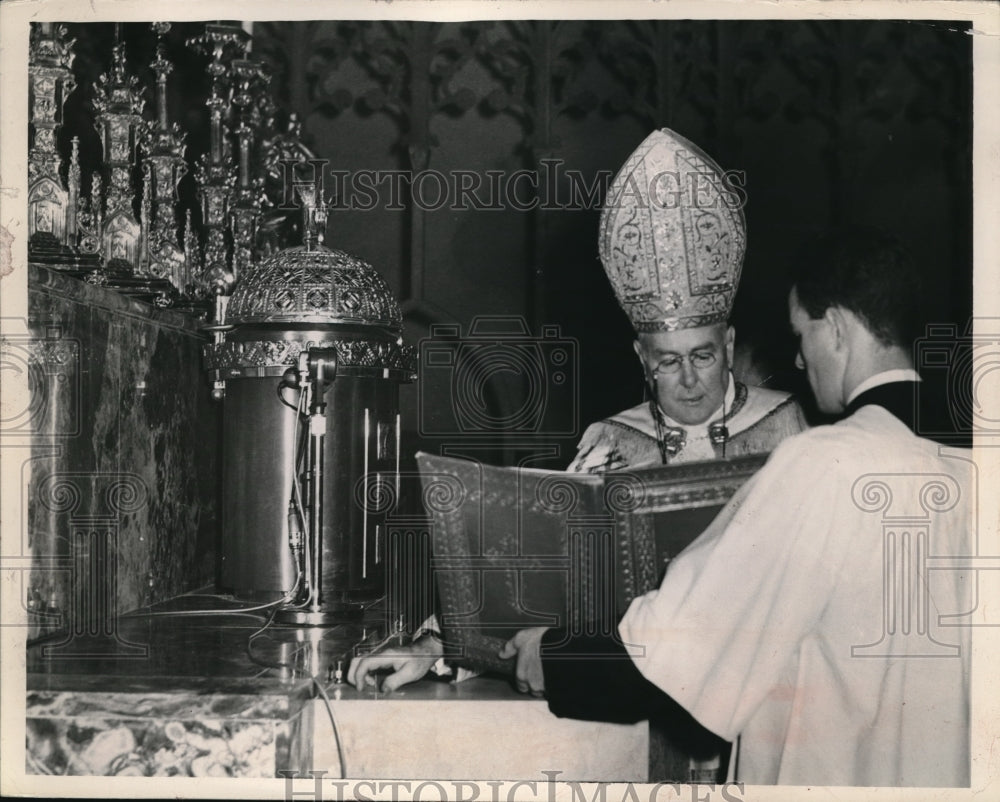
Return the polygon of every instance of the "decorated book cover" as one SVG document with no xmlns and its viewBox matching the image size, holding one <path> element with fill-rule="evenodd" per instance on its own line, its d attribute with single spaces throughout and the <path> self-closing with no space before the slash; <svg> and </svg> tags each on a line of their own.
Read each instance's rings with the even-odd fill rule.
<svg viewBox="0 0 1000 802">
<path fill-rule="evenodd" d="M 440 597 L 442 630 L 446 644 L 459 662 L 477 668 L 513 673 L 513 662 L 497 657 L 504 642 L 521 628 L 540 626 L 566 628 L 571 634 L 613 632 L 631 600 L 658 585 L 671 559 L 700 534 L 745 481 L 766 461 L 766 455 L 594 474 L 492 466 L 469 460 L 418 453 L 423 503 L 431 525 L 432 565 Z"/>
</svg>

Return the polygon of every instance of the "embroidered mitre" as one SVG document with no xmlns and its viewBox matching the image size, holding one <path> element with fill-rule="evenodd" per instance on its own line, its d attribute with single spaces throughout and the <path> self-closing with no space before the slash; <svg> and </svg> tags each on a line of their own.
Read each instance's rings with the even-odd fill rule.
<svg viewBox="0 0 1000 802">
<path fill-rule="evenodd" d="M 601 216 L 599 249 L 601 260 L 618 300 L 637 332 L 667 331 L 704 326 L 728 320 L 739 281 L 746 244 L 745 223 L 742 208 L 743 196 L 724 171 L 698 147 L 667 128 L 651 133 L 632 154 L 611 183 Z"/>
</svg>

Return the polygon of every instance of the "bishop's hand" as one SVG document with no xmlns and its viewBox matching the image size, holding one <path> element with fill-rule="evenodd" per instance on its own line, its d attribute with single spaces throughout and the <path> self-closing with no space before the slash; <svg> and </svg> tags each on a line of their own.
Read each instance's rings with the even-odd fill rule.
<svg viewBox="0 0 1000 802">
<path fill-rule="evenodd" d="M 354 658 L 350 665 L 347 676 L 348 682 L 362 690 L 369 686 L 374 687 L 383 692 L 390 692 L 423 678 L 443 655 L 443 645 L 433 634 L 426 634 L 409 645 L 389 647 L 372 654 Z M 387 671 L 388 673 L 379 685 L 379 678 Z"/>
</svg>

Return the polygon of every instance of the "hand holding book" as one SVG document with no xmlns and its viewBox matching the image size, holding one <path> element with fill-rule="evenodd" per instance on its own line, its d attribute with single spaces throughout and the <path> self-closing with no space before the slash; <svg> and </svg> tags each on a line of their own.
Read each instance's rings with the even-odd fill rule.
<svg viewBox="0 0 1000 802">
<path fill-rule="evenodd" d="M 544 692 L 544 677 L 540 653 L 540 645 L 542 637 L 548 628 L 542 626 L 520 630 L 509 640 L 504 645 L 499 654 L 500 659 L 516 658 L 515 680 L 517 689 L 523 693 L 530 693 L 535 696 L 542 696 Z"/>
</svg>

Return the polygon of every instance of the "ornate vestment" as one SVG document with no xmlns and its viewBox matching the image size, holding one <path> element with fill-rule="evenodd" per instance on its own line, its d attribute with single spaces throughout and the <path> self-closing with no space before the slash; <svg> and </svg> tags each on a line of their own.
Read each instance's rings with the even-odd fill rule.
<svg viewBox="0 0 1000 802">
<path fill-rule="evenodd" d="M 667 461 L 673 463 L 770 452 L 785 438 L 808 428 L 799 404 L 787 393 L 756 387 L 748 387 L 732 382 L 726 405 L 733 410 L 724 420 L 728 435 L 725 444 L 713 443 L 708 424 L 698 427 L 685 427 L 686 437 L 684 444 L 676 454 L 667 456 Z M 588 427 L 580 442 L 577 454 L 567 470 L 581 472 L 597 472 L 610 469 L 629 468 L 660 464 L 664 461 L 654 413 L 649 403 L 643 403 Z"/>
</svg>

